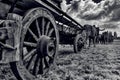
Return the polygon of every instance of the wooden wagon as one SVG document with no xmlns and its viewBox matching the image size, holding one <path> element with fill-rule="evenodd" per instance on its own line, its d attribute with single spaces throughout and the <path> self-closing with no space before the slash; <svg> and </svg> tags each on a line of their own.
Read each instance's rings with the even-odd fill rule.
<svg viewBox="0 0 120 80">
<path fill-rule="evenodd" d="M 9 63 L 14 74 L 18 80 L 37 80 L 39 75 L 42 75 L 46 73 L 54 62 L 55 61 L 56 55 L 58 52 L 58 48 L 59 44 L 67 44 L 74 45 L 74 50 L 76 53 L 80 51 L 83 46 L 85 42 L 85 39 L 84 30 L 82 26 L 59 8 L 59 4 L 60 0 L 0 0 L 0 8 L 1 6 L 0 16 L 1 20 L 0 21 L 0 46 L 1 44 L 0 51 L 0 63 Z"/>
</svg>

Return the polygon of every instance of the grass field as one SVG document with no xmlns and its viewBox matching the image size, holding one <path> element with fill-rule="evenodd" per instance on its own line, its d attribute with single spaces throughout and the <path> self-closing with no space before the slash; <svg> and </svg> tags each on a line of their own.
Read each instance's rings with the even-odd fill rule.
<svg viewBox="0 0 120 80">
<path fill-rule="evenodd" d="M 96 47 L 90 46 L 92 47 L 83 48 L 81 52 L 77 53 L 74 53 L 73 48 L 73 46 L 68 46 L 70 45 L 64 46 L 59 45 L 59 53 L 57 55 L 57 59 L 56 57 L 55 63 L 51 68 L 47 74 L 43 76 L 39 76 L 40 80 L 120 80 L 120 40 L 116 40 L 111 44 L 107 44 L 105 45 L 101 44 L 97 44 Z M 0 80 L 9 80 L 10 78 L 9 79 L 5 79 L 4 74 L 2 73 L 0 75 Z M 13 74 L 12 73 L 9 66 L 5 68 L 7 68 L 7 74 Z M 12 75 L 10 76 L 12 80 L 16 80 L 14 76 Z M 0 70 L 5 70 L 2 68 L 0 68 Z M 1 72 L 3 71 L 0 71 Z"/>
<path fill-rule="evenodd" d="M 111 44 L 104 45 L 98 44 L 97 43 L 96 47 L 92 47 L 83 49 L 80 53 L 73 53 L 73 49 L 72 46 L 68 46 L 64 47 L 61 46 L 59 52 L 60 50 L 60 52 L 57 57 L 56 64 L 47 75 L 48 76 L 44 76 L 43 80 L 45 79 L 48 80 L 120 80 L 120 41 L 118 40 L 114 40 L 116 41 Z"/>
</svg>

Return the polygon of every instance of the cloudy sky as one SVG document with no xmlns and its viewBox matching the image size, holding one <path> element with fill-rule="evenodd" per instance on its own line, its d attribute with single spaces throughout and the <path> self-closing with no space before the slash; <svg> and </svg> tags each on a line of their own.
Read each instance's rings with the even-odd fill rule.
<svg viewBox="0 0 120 80">
<path fill-rule="evenodd" d="M 92 24 L 94 24 L 98 26 L 99 27 L 106 28 L 106 30 L 114 32 L 115 31 L 117 32 L 120 37 L 120 0 L 71 0 L 71 1 L 69 0 L 67 1 L 70 1 L 70 4 L 67 4 L 66 0 L 62 0 L 64 1 L 61 4 L 62 10 L 67 13 L 72 17 L 78 21 L 81 25 L 88 24 L 94 25 Z"/>
</svg>

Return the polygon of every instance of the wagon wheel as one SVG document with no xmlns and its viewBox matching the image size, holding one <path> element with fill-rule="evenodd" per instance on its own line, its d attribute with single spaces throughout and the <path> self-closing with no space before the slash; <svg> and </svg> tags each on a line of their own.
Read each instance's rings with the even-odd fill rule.
<svg viewBox="0 0 120 80">
<path fill-rule="evenodd" d="M 58 50 L 58 31 L 57 32 L 55 21 L 52 15 L 46 9 L 40 8 L 35 8 L 29 11 L 28 11 L 23 20 L 23 30 L 22 30 L 20 46 L 21 58 L 22 60 L 20 62 L 16 63 L 11 63 L 11 64 L 13 67 L 13 72 L 14 72 L 16 77 L 18 77 L 18 80 L 23 80 L 21 79 L 29 80 L 33 80 L 37 79 L 38 76 L 41 75 L 45 74 L 50 68 L 51 64 L 55 63 L 54 62 L 55 56 Z"/>
<path fill-rule="evenodd" d="M 86 42 L 86 32 L 84 31 L 82 31 L 82 33 L 77 35 L 75 38 L 74 43 L 74 52 L 76 53 L 81 51 L 81 50 L 84 46 Z"/>
</svg>

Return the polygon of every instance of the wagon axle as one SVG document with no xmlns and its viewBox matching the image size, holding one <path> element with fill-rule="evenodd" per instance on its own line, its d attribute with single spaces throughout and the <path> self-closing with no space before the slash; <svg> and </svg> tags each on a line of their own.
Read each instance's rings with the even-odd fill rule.
<svg viewBox="0 0 120 80">
<path fill-rule="evenodd" d="M 49 56 L 49 57 L 53 55 L 53 53 L 55 53 L 54 49 L 55 50 L 54 40 L 53 42 L 50 38 L 51 37 L 45 36 L 40 36 L 42 37 L 38 40 L 37 45 L 37 49 L 36 47 L 37 51 L 36 49 L 37 53 L 41 56 L 39 57 L 44 57 Z"/>
</svg>

